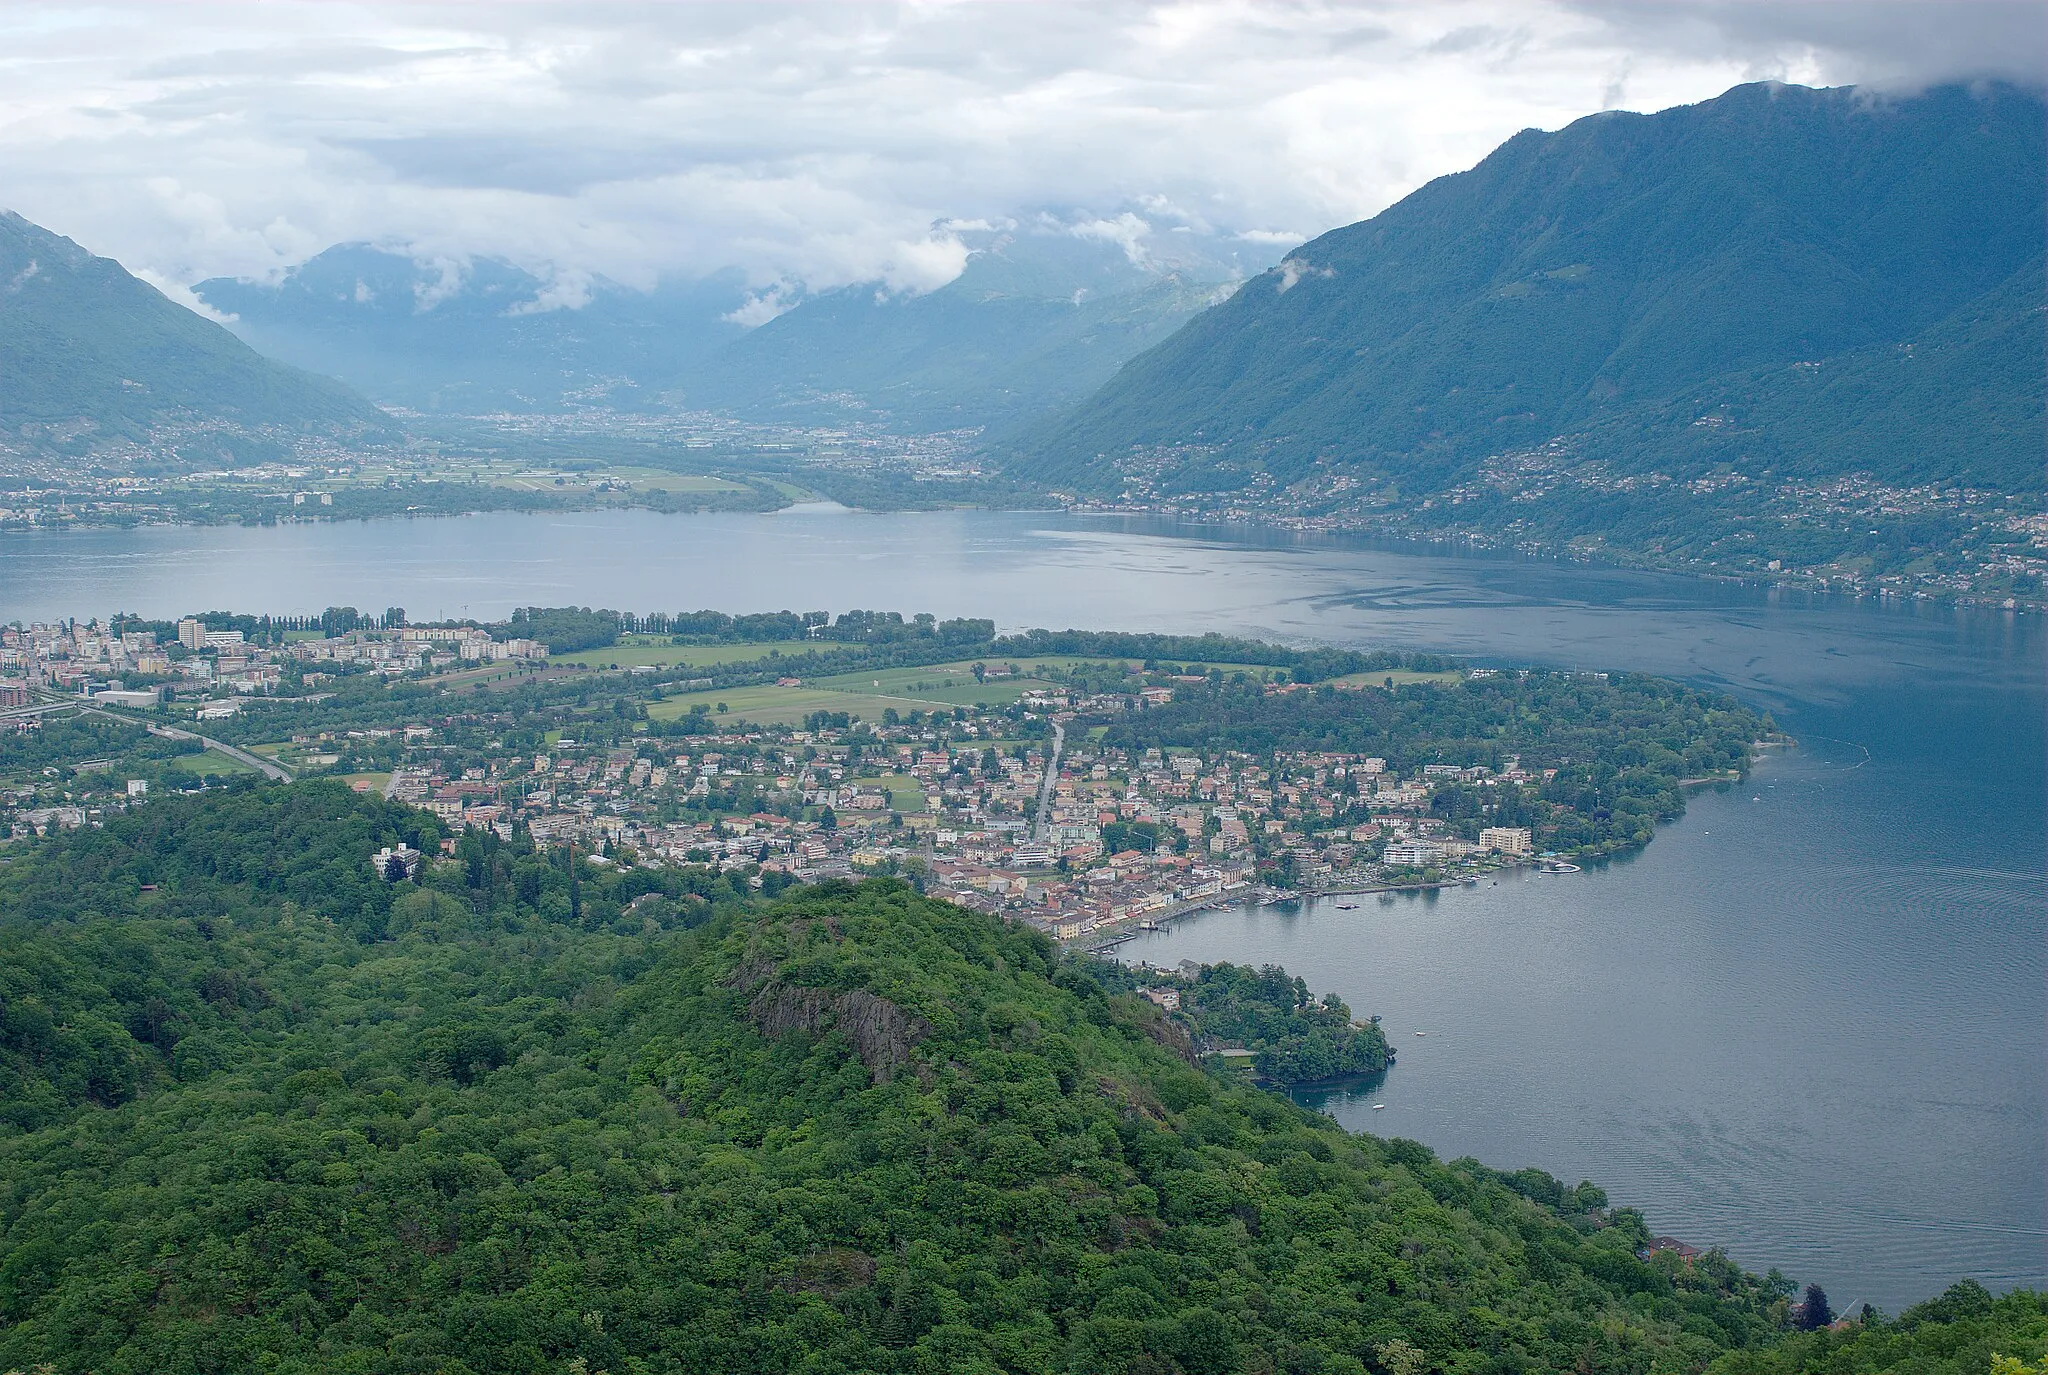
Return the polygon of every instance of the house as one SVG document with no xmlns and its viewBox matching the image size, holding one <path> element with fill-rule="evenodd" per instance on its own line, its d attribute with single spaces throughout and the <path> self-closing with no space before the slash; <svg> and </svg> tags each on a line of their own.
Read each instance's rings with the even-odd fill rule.
<svg viewBox="0 0 2048 1375">
<path fill-rule="evenodd" d="M 389 882 L 398 882 L 417 878 L 424 858 L 421 851 L 402 845 L 395 848 L 386 847 L 375 853 L 369 860 L 374 873 Z"/>
</svg>

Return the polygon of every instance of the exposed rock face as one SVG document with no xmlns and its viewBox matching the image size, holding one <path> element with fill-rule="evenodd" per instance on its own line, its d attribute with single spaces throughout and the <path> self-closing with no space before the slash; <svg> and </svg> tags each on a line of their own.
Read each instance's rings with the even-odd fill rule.
<svg viewBox="0 0 2048 1375">
<path fill-rule="evenodd" d="M 835 1029 L 847 1035 L 875 1084 L 887 1082 L 897 1070 L 909 1064 L 910 1050 L 933 1032 L 930 1024 L 883 998 L 861 989 L 838 993 L 822 989 L 798 987 L 771 983 L 755 995 L 748 1006 L 751 1020 L 761 1034 L 770 1038 L 794 1029 L 816 1034 Z"/>
</svg>

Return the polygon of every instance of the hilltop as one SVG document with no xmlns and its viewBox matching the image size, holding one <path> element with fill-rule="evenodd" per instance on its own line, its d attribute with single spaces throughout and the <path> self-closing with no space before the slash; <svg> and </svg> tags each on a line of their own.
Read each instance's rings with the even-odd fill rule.
<svg viewBox="0 0 2048 1375">
<path fill-rule="evenodd" d="M 243 1368 L 406 1370 L 588 1370 L 1341 1371 L 1461 1368 L 1475 1357 L 1523 1368 L 1679 1369 L 1768 1338 L 1784 1319 L 1783 1287 L 1748 1278 L 1720 1257 L 1638 1259 L 1647 1228 L 1590 1186 L 1439 1161 L 1415 1143 L 1373 1140 L 1189 1063 L 1186 1038 L 1150 1003 L 1108 990 L 1029 929 L 922 897 L 897 881 L 831 882 L 760 899 L 711 869 L 606 871 L 489 840 L 416 884 L 379 882 L 365 864 L 371 846 L 405 840 L 432 848 L 434 818 L 325 783 L 164 801 L 37 848 L 0 872 L 0 931 L 8 1022 L 0 1203 L 0 1361 L 105 1371 Z M 580 883 L 589 906 L 626 914 L 583 925 L 548 899 Z"/>
</svg>

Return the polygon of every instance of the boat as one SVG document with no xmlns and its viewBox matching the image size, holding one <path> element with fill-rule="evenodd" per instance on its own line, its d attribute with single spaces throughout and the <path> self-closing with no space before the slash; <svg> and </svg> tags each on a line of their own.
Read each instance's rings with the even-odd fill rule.
<svg viewBox="0 0 2048 1375">
<path fill-rule="evenodd" d="M 1384 1103 L 1376 1103 L 1372 1105 L 1372 1110 L 1377 1111 L 1384 1110 L 1386 1106 Z"/>
<path fill-rule="evenodd" d="M 1418 1030 L 1413 1033 L 1419 1037 L 1427 1035 L 1426 1031 Z"/>
<path fill-rule="evenodd" d="M 1347 911 L 1352 910 L 1356 910 L 1357 904 L 1353 903 L 1339 903 L 1337 909 Z"/>
<path fill-rule="evenodd" d="M 1561 863 L 1555 866 L 1554 872 L 1559 873 L 1576 873 L 1581 872 L 1580 866 L 1567 863 Z"/>
</svg>

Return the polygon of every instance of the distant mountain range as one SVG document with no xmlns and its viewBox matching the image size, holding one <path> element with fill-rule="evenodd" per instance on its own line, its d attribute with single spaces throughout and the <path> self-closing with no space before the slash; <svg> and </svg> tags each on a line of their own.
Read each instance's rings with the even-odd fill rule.
<svg viewBox="0 0 2048 1375">
<path fill-rule="evenodd" d="M 1863 471 L 1890 483 L 1952 483 L 2038 494 L 2043 487 L 2044 109 L 2040 95 L 2004 86 L 1939 89 L 1905 99 L 1764 83 L 1655 115 L 1608 113 L 1511 139 L 1472 170 L 1433 181 L 1373 219 L 1319 237 L 1124 367 L 1092 398 L 1012 451 L 1019 472 L 1089 492 L 1267 493 L 1320 484 L 1336 501 L 1376 492 L 1415 498 L 1471 480 L 1489 459 L 1535 450 L 1608 465 L 1614 473 L 1683 477 L 1724 468 L 1806 479 Z"/>
<path fill-rule="evenodd" d="M 0 452 L 79 455 L 116 444 L 148 442 L 168 428 L 194 463 L 241 459 L 276 446 L 280 434 L 324 433 L 360 436 L 388 431 L 389 418 L 346 386 L 264 357 L 225 329 L 171 300 L 118 265 L 10 212 L 0 212 Z"/>
<path fill-rule="evenodd" d="M 364 244 L 343 244 L 327 250 L 268 283 L 216 277 L 197 284 L 194 294 L 232 320 L 232 328 L 253 345 L 279 358 L 344 379 L 381 403 L 431 413 L 557 410 L 577 403 L 633 408 L 645 405 L 682 370 L 742 335 L 742 329 L 721 319 L 745 303 L 745 282 L 736 274 L 639 291 L 602 278 L 575 284 L 555 284 L 504 260 L 485 257 L 458 263 L 423 262 Z"/>
<path fill-rule="evenodd" d="M 581 405 L 715 410 L 759 420 L 834 424 L 860 419 L 907 431 L 1013 426 L 1081 401 L 1123 363 L 1226 294 L 1229 282 L 1272 261 L 1274 251 L 1197 239 L 1148 249 L 1141 244 L 1077 236 L 1061 224 L 963 232 L 973 251 L 960 278 L 929 294 L 894 292 L 875 282 L 805 294 L 756 329 L 735 323 L 755 301 L 736 272 L 643 292 L 600 279 L 568 291 L 501 259 L 437 264 L 359 244 L 333 247 L 270 283 L 217 277 L 194 289 L 250 343 L 282 359 L 338 376 L 385 404 L 442 414 L 554 410 Z"/>
<path fill-rule="evenodd" d="M 982 428 L 1001 434 L 1086 398 L 1128 358 L 1167 337 L 1190 318 L 1227 296 L 1234 285 L 1212 261 L 1169 266 L 1136 262 L 1117 245 L 1046 236 L 1004 234 L 973 253 L 960 277 L 932 293 L 893 295 L 866 284 L 814 296 L 689 369 L 673 390 L 684 404 L 760 418 L 830 424 L 860 417 L 903 432 Z"/>
</svg>

